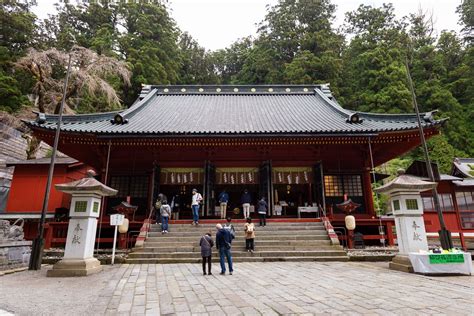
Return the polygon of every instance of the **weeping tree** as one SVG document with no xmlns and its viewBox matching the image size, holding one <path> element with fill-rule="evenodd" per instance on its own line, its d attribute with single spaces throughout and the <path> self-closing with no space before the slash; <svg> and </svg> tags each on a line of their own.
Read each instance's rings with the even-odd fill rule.
<svg viewBox="0 0 474 316">
<path fill-rule="evenodd" d="M 42 51 L 29 49 L 27 55 L 16 62 L 15 66 L 31 75 L 34 82 L 32 92 L 36 98 L 35 104 L 40 112 L 48 112 L 59 113 L 66 75 L 69 55 L 71 55 L 71 71 L 66 92 L 65 103 L 66 109 L 73 110 L 83 97 L 95 97 L 102 101 L 105 105 L 98 103 L 97 111 L 103 108 L 109 109 L 120 108 L 120 97 L 116 90 L 120 85 L 129 86 L 131 73 L 126 63 L 111 57 L 104 56 L 84 47 L 74 46 L 69 53 L 61 51 L 54 48 Z"/>
</svg>

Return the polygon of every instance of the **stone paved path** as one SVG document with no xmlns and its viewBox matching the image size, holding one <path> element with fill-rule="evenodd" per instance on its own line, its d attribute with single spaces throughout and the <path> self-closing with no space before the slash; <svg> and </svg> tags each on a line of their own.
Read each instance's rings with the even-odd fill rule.
<svg viewBox="0 0 474 316">
<path fill-rule="evenodd" d="M 105 268 L 105 272 L 85 278 L 46 278 L 44 270 L 40 272 L 26 272 L 0 277 L 0 308 L 24 315 L 54 314 L 59 315 L 127 315 L 131 314 L 142 315 L 279 315 L 331 314 L 358 315 L 474 315 L 474 277 L 427 277 L 388 270 L 388 263 L 352 263 L 275 262 L 271 263 L 240 263 L 236 265 L 234 275 L 219 276 L 218 264 L 214 264 L 214 276 L 202 276 L 200 264 L 148 265 L 119 265 Z"/>
</svg>

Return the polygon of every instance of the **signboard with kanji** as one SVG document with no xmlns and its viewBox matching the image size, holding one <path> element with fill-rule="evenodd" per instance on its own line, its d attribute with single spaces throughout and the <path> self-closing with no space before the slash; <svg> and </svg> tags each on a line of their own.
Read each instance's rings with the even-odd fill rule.
<svg viewBox="0 0 474 316">
<path fill-rule="evenodd" d="M 462 254 L 430 254 L 429 256 L 429 260 L 430 264 L 449 264 L 464 263 L 464 255 Z"/>
<path fill-rule="evenodd" d="M 112 214 L 114 215 L 110 215 L 110 224 L 111 226 L 115 226 L 122 225 L 124 221 L 125 215 L 121 214 Z"/>
</svg>

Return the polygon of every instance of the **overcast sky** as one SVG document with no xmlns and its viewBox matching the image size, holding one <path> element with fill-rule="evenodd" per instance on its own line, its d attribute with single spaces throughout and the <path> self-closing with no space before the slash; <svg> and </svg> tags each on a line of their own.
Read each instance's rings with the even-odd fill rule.
<svg viewBox="0 0 474 316">
<path fill-rule="evenodd" d="M 251 35 L 255 35 L 257 23 L 263 20 L 266 12 L 266 6 L 276 4 L 278 0 L 169 0 L 169 5 L 172 10 L 172 15 L 181 30 L 189 32 L 203 47 L 213 50 L 227 47 L 239 38 Z M 401 17 L 413 12 L 417 12 L 420 7 L 433 13 L 437 35 L 443 29 L 459 31 L 458 16 L 455 12 L 456 8 L 463 0 L 392 0 L 397 16 Z M 336 25 L 342 24 L 344 19 L 344 13 L 355 9 L 362 3 L 375 6 L 380 6 L 385 2 L 391 2 L 386 0 L 331 0 L 337 5 L 336 20 Z M 41 18 L 47 18 L 47 14 L 55 11 L 53 4 L 60 0 L 37 0 L 38 5 L 33 11 Z M 75 0 L 70 0 L 73 4 Z"/>
</svg>

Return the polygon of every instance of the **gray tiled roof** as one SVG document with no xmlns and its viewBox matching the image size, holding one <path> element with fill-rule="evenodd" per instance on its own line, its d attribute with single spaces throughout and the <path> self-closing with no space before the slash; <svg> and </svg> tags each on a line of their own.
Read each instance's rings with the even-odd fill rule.
<svg viewBox="0 0 474 316">
<path fill-rule="evenodd" d="M 416 116 L 412 114 L 381 114 L 359 113 L 362 123 L 348 123 L 348 117 L 355 112 L 344 109 L 333 98 L 327 85 L 309 86 L 274 86 L 145 86 L 139 100 L 131 107 L 124 111 L 85 115 L 63 116 L 62 131 L 103 134 L 152 135 L 210 135 L 230 135 L 234 134 L 255 135 L 296 134 L 371 134 L 388 131 L 413 130 L 417 128 Z M 44 121 L 27 122 L 29 126 L 47 129 L 56 129 L 57 116 L 47 115 Z M 425 127 L 440 125 L 443 120 L 433 120 L 430 113 L 423 114 Z M 114 118 L 121 119 L 114 122 Z"/>
</svg>

